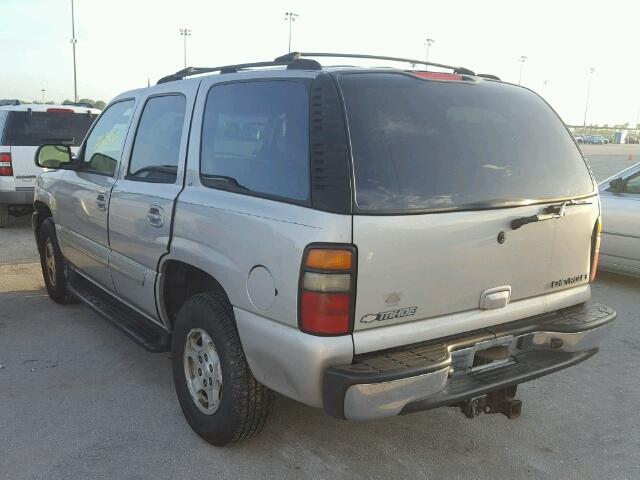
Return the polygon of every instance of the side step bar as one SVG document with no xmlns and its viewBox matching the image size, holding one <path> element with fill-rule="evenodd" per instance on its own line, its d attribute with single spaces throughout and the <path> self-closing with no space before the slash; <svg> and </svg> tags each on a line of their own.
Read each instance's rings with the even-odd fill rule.
<svg viewBox="0 0 640 480">
<path fill-rule="evenodd" d="M 81 275 L 72 271 L 70 275 L 69 288 L 72 294 L 94 311 L 100 315 L 132 340 L 148 351 L 156 353 L 170 351 L 171 337 L 170 333 L 155 325 L 148 319 L 88 280 Z"/>
</svg>

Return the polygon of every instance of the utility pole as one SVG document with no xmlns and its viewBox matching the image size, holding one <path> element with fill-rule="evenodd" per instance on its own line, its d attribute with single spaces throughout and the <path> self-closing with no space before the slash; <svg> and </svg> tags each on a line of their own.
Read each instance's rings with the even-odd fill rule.
<svg viewBox="0 0 640 480">
<path fill-rule="evenodd" d="M 289 31 L 288 50 L 289 54 L 291 51 L 292 28 L 292 23 L 296 21 L 296 20 L 299 16 L 299 14 L 292 12 L 285 12 L 285 21 L 288 21 L 289 25 Z"/>
<path fill-rule="evenodd" d="M 524 64 L 527 60 L 527 57 L 525 56 L 520 56 L 519 60 L 518 60 L 520 63 L 519 78 L 518 85 L 521 85 L 522 75 L 523 68 Z"/>
<path fill-rule="evenodd" d="M 45 91 L 46 91 L 45 89 L 41 89 L 42 95 L 42 102 L 44 105 L 45 101 Z"/>
<path fill-rule="evenodd" d="M 426 46 L 426 63 L 430 62 L 429 61 L 429 52 L 430 48 L 435 42 L 435 40 L 430 38 L 427 38 L 424 45 Z M 428 68 L 428 65 L 425 65 L 425 70 L 429 69 Z"/>
<path fill-rule="evenodd" d="M 72 31 L 72 36 L 71 41 L 73 52 L 73 64 L 74 86 L 74 100 L 77 104 L 78 101 L 77 84 L 76 55 L 76 46 L 77 40 L 75 37 L 75 30 L 74 7 L 74 0 L 71 0 L 71 9 Z"/>
<path fill-rule="evenodd" d="M 585 109 L 583 125 L 583 135 L 584 135 L 586 131 L 587 117 L 589 100 L 590 94 L 591 86 L 593 75 L 595 72 L 595 68 L 591 67 L 589 70 L 589 76 L 587 92 L 585 105 Z"/>
<path fill-rule="evenodd" d="M 180 31 L 180 35 L 183 36 L 184 59 L 184 67 L 186 70 L 187 66 L 187 36 L 191 36 L 191 30 L 186 28 L 181 28 Z"/>
</svg>

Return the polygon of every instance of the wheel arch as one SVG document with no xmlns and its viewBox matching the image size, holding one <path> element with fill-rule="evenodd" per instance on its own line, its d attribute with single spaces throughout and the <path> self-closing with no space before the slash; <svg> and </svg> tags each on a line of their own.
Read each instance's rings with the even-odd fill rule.
<svg viewBox="0 0 640 480">
<path fill-rule="evenodd" d="M 199 293 L 207 291 L 214 291 L 222 294 L 227 301 L 231 304 L 226 290 L 214 275 L 186 261 L 166 256 L 161 262 L 159 280 L 156 290 L 158 308 L 163 319 L 168 327 L 172 328 L 179 310 L 186 300 Z"/>
</svg>

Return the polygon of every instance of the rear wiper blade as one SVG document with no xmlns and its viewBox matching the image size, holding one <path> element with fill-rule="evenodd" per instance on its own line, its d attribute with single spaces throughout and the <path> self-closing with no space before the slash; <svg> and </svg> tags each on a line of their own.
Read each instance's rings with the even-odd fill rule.
<svg viewBox="0 0 640 480">
<path fill-rule="evenodd" d="M 233 177 L 222 175 L 201 174 L 201 177 L 206 180 L 219 181 L 225 182 L 230 184 L 235 188 L 243 190 L 250 191 L 249 187 L 242 185 Z"/>
<path fill-rule="evenodd" d="M 548 220 L 553 220 L 561 218 L 566 215 L 566 209 L 568 206 L 581 205 L 587 205 L 593 203 L 588 201 L 582 201 L 571 200 L 558 204 L 549 206 L 545 208 L 545 214 L 540 214 L 524 217 L 515 218 L 511 223 L 512 230 L 516 230 L 527 224 Z"/>
</svg>

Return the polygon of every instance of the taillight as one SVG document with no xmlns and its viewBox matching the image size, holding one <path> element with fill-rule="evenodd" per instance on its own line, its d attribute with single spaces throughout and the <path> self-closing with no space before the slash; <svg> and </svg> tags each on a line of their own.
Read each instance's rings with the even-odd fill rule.
<svg viewBox="0 0 640 480">
<path fill-rule="evenodd" d="M 601 239 L 601 235 L 602 225 L 601 220 L 602 219 L 598 218 L 594 227 L 592 235 L 591 244 L 591 254 L 590 277 L 590 282 L 594 281 L 596 276 L 599 258 L 599 254 Z"/>
<path fill-rule="evenodd" d="M 355 285 L 356 257 L 356 251 L 353 247 L 330 245 L 317 245 L 313 244 L 306 249 L 303 257 L 299 290 L 299 327 L 302 332 L 317 335 L 343 335 L 352 332 Z"/>
<path fill-rule="evenodd" d="M 11 158 L 11 154 L 7 152 L 2 152 L 0 155 L 0 176 L 13 176 L 12 163 Z"/>
</svg>

